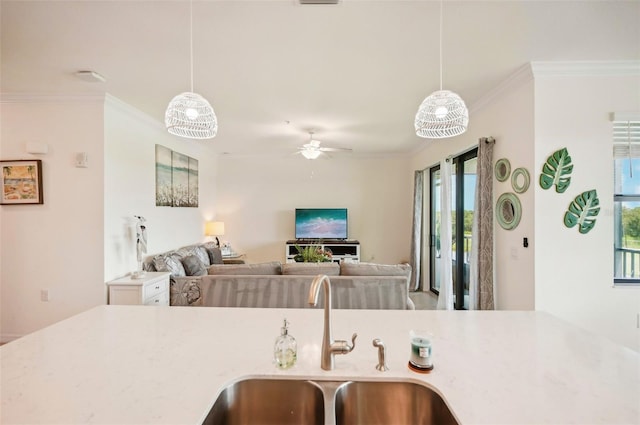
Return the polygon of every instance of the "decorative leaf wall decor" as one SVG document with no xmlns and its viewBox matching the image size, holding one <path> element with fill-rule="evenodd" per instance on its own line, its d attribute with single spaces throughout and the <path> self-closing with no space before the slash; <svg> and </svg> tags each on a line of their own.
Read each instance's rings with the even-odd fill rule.
<svg viewBox="0 0 640 425">
<path fill-rule="evenodd" d="M 573 169 L 573 166 L 571 158 L 566 148 L 563 148 L 551 154 L 543 166 L 542 172 L 540 176 L 540 186 L 546 190 L 555 185 L 557 193 L 564 193 L 569 186 L 571 179 L 570 175 Z"/>
<path fill-rule="evenodd" d="M 591 191 L 586 191 L 579 195 L 573 200 L 564 216 L 564 223 L 566 227 L 571 228 L 578 225 L 578 229 L 581 234 L 586 234 L 595 226 L 596 218 L 600 210 L 599 201 L 596 190 L 589 190 Z"/>
</svg>

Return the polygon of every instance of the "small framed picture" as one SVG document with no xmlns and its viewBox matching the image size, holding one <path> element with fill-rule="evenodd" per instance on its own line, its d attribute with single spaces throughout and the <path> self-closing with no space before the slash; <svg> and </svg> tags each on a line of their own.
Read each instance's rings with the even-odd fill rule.
<svg viewBox="0 0 640 425">
<path fill-rule="evenodd" d="M 15 204 L 43 204 L 42 173 L 42 160 L 2 160 L 0 163 L 2 170 L 2 196 L 0 200 L 0 204 L 8 205 Z"/>
</svg>

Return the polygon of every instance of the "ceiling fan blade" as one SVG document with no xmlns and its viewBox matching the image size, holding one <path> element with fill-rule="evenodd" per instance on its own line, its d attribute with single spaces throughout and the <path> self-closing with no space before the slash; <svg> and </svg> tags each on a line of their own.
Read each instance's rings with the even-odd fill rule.
<svg viewBox="0 0 640 425">
<path fill-rule="evenodd" d="M 319 147 L 320 151 L 327 152 L 352 152 L 352 149 L 348 148 L 339 148 L 323 147 Z"/>
</svg>

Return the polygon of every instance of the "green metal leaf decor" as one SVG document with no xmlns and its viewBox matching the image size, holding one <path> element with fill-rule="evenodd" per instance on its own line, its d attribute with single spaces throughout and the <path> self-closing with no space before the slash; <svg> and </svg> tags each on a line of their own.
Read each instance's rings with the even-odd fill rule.
<svg viewBox="0 0 640 425">
<path fill-rule="evenodd" d="M 564 193 L 569 186 L 571 179 L 570 175 L 573 169 L 573 166 L 571 158 L 566 148 L 563 148 L 551 154 L 543 166 L 542 172 L 540 176 L 540 186 L 546 190 L 555 185 L 557 193 Z"/>
<path fill-rule="evenodd" d="M 578 225 L 578 229 L 581 234 L 586 234 L 595 226 L 596 218 L 600 210 L 599 201 L 596 190 L 590 190 L 582 193 L 573 200 L 564 216 L 564 223 L 566 227 L 571 228 Z"/>
</svg>

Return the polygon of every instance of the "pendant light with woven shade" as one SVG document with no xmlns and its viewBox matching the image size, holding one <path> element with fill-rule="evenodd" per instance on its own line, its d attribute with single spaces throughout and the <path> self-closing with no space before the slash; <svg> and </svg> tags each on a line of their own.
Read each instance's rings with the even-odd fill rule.
<svg viewBox="0 0 640 425">
<path fill-rule="evenodd" d="M 175 135 L 186 138 L 197 139 L 207 139 L 215 137 L 218 128 L 217 119 L 213 109 L 207 100 L 199 94 L 193 92 L 193 1 L 190 0 L 190 49 L 191 91 L 182 93 L 174 97 L 169 104 L 165 113 L 165 124 L 169 133 Z"/>
<path fill-rule="evenodd" d="M 425 138 L 431 138 L 436 139 L 452 137 L 462 134 L 466 131 L 468 124 L 468 110 L 462 98 L 454 92 L 442 89 L 442 29 L 443 1 L 440 0 L 440 90 L 434 92 L 425 99 L 420 106 L 415 118 L 414 125 L 417 136 Z"/>
</svg>

